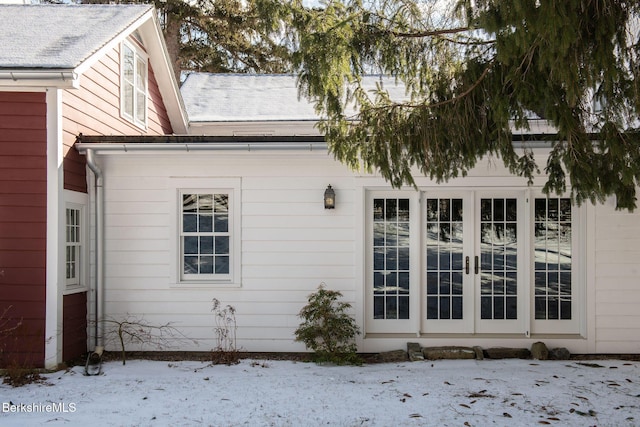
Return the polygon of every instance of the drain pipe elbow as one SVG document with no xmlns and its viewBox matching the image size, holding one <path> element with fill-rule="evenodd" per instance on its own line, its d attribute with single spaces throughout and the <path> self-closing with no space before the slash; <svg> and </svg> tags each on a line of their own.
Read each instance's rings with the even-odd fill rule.
<svg viewBox="0 0 640 427">
<path fill-rule="evenodd" d="M 95 274 L 94 297 L 95 302 L 94 311 L 94 319 L 95 348 L 104 347 L 104 236 L 104 212 L 103 175 L 102 171 L 96 162 L 94 149 L 86 149 L 86 155 L 87 165 L 94 175 L 95 179 L 94 187 L 95 191 L 95 238 L 94 242 L 95 246 Z"/>
</svg>

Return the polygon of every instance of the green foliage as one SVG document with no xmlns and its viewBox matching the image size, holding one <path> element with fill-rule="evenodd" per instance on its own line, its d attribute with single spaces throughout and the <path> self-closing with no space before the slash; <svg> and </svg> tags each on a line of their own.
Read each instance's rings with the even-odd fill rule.
<svg viewBox="0 0 640 427">
<path fill-rule="evenodd" d="M 255 5 L 252 1 L 232 0 L 129 0 L 122 3 L 153 3 L 158 11 L 169 53 L 173 62 L 175 74 L 179 80 L 181 72 L 196 71 L 224 73 L 232 72 L 249 73 L 274 73 L 291 72 L 290 51 L 281 38 L 280 28 L 275 25 L 269 25 L 257 12 Z M 110 0 L 73 0 L 82 3 L 110 3 Z"/>
<path fill-rule="evenodd" d="M 532 182 L 542 168 L 548 174 L 544 192 L 561 193 L 568 189 L 576 203 L 601 201 L 614 194 L 619 208 L 633 210 L 636 206 L 636 187 L 640 182 L 640 137 L 637 131 L 640 121 L 640 2 L 625 0 L 460 0 L 453 6 L 433 0 L 329 0 L 314 8 L 305 8 L 300 0 L 291 0 L 284 5 L 275 0 L 259 0 L 261 8 L 288 20 L 296 49 L 294 62 L 299 71 L 300 92 L 312 99 L 324 119 L 320 125 L 336 158 L 350 166 L 379 172 L 394 186 L 413 185 L 416 171 L 439 182 L 464 175 L 485 155 L 501 159 L 511 172 Z M 550 151 L 546 165 L 537 165 L 526 140 L 522 149 L 514 149 L 514 131 L 527 133 L 533 113 L 551 123 L 558 132 L 546 138 Z M 392 76 L 391 81 L 382 79 L 377 91 L 366 91 L 361 82 L 365 74 Z M 391 99 L 387 90 L 395 78 L 407 88 L 406 99 Z M 600 111 L 593 110 L 594 100 L 605 100 Z"/>
<path fill-rule="evenodd" d="M 300 311 L 299 316 L 303 321 L 295 331 L 296 341 L 303 342 L 307 348 L 314 351 L 316 362 L 330 362 L 338 364 L 360 364 L 356 353 L 357 349 L 354 338 L 360 333 L 354 319 L 347 313 L 352 305 L 337 300 L 343 295 L 338 291 L 328 290 L 321 284 L 317 291 L 308 297 L 308 304 Z"/>
</svg>

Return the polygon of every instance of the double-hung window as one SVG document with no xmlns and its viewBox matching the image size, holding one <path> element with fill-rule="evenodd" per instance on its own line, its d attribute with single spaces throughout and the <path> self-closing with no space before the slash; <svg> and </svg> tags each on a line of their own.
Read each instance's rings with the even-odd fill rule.
<svg viewBox="0 0 640 427">
<path fill-rule="evenodd" d="M 200 191 L 181 191 L 180 239 L 181 277 L 182 281 L 231 281 L 233 270 L 233 192 L 228 190 Z"/>
<path fill-rule="evenodd" d="M 147 112 L 147 92 L 148 80 L 147 59 L 145 54 L 128 42 L 122 43 L 121 65 L 121 113 L 124 118 L 143 128 L 146 128 Z"/>
<path fill-rule="evenodd" d="M 73 288 L 81 286 L 82 261 L 82 209 L 78 207 L 66 207 L 65 233 L 66 237 L 65 254 L 65 275 L 67 288 Z"/>
</svg>

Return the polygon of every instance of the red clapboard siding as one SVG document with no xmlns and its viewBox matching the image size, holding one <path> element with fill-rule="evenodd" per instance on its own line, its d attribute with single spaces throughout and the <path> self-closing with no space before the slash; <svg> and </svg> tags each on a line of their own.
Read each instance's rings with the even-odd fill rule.
<svg viewBox="0 0 640 427">
<path fill-rule="evenodd" d="M 0 92 L 0 315 L 4 315 L 11 325 L 21 325 L 0 341 L 0 365 L 42 366 L 44 361 L 46 259 L 46 94 L 39 92 Z"/>
<path fill-rule="evenodd" d="M 63 361 L 69 361 L 84 355 L 87 350 L 87 292 L 81 292 L 63 296 Z"/>
</svg>

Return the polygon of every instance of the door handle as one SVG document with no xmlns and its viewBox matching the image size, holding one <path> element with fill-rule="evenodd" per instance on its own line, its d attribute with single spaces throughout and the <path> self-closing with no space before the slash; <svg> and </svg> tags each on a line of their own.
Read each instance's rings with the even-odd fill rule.
<svg viewBox="0 0 640 427">
<path fill-rule="evenodd" d="M 465 261 L 465 271 L 468 276 L 470 269 L 470 265 L 469 256 L 466 256 Z"/>
<path fill-rule="evenodd" d="M 477 254 L 474 258 L 474 273 L 477 274 L 479 273 L 479 260 Z"/>
</svg>

